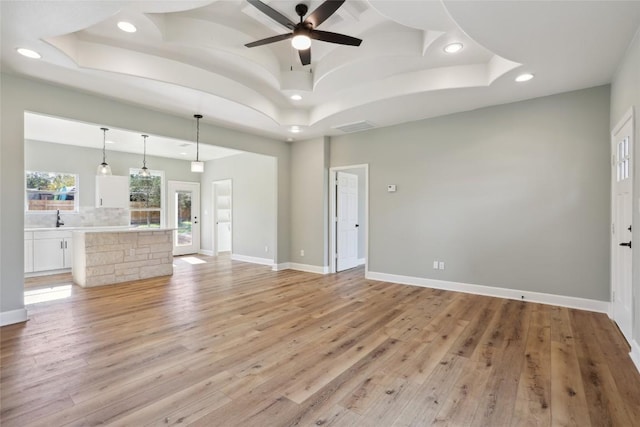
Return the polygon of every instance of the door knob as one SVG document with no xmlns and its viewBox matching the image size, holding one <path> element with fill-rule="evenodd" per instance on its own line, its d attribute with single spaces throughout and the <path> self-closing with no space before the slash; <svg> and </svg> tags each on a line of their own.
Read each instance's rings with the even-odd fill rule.
<svg viewBox="0 0 640 427">
<path fill-rule="evenodd" d="M 632 230 L 632 225 L 631 225 L 626 229 L 631 232 Z"/>
<path fill-rule="evenodd" d="M 630 248 L 632 248 L 632 242 L 630 241 L 627 243 L 620 243 L 619 246 L 626 246 Z"/>
<path fill-rule="evenodd" d="M 355 224 L 355 227 L 358 228 L 359 226 L 359 224 Z"/>
</svg>

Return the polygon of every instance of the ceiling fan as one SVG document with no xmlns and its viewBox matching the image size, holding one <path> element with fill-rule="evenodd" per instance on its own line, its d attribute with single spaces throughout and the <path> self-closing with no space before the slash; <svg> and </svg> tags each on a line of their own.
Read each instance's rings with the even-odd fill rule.
<svg viewBox="0 0 640 427">
<path fill-rule="evenodd" d="M 346 1 L 344 0 L 327 0 L 316 9 L 305 19 L 303 19 L 308 10 L 308 5 L 300 3 L 295 6 L 295 11 L 300 18 L 300 22 L 296 24 L 282 14 L 266 4 L 259 0 L 246 0 L 252 5 L 269 17 L 292 31 L 291 33 L 283 34 L 259 40 L 245 45 L 250 48 L 280 41 L 288 39 L 292 39 L 292 46 L 298 50 L 299 56 L 303 66 L 311 64 L 311 53 L 310 48 L 312 39 L 333 43 L 346 45 L 357 46 L 361 44 L 362 40 L 357 38 L 337 33 L 318 30 L 316 28 L 336 12 L 339 7 Z"/>
</svg>

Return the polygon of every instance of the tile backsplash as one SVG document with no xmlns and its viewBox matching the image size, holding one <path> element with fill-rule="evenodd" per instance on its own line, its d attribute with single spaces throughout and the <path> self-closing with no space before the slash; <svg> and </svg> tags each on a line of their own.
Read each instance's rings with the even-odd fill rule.
<svg viewBox="0 0 640 427">
<path fill-rule="evenodd" d="M 64 227 L 82 227 L 105 226 L 128 226 L 130 222 L 130 213 L 129 209 L 117 208 L 107 208 L 85 207 L 80 206 L 79 212 L 60 212 L 61 219 L 64 223 Z M 56 221 L 56 211 L 51 212 L 25 213 L 25 217 L 24 228 L 42 228 L 55 227 Z"/>
</svg>

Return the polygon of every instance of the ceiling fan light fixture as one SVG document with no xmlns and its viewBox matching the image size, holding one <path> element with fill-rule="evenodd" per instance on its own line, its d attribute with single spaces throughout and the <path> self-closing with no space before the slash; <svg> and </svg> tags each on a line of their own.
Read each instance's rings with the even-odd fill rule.
<svg viewBox="0 0 640 427">
<path fill-rule="evenodd" d="M 298 50 L 305 50 L 310 48 L 311 44 L 311 40 L 309 36 L 305 34 L 296 34 L 292 39 L 291 43 L 294 48 Z"/>
<path fill-rule="evenodd" d="M 530 80 L 534 78 L 534 75 L 530 73 L 525 73 L 518 75 L 515 79 L 515 81 L 520 83 L 529 81 Z"/>
<path fill-rule="evenodd" d="M 121 31 L 129 33 L 134 33 L 138 30 L 137 29 L 132 23 L 124 21 L 121 21 L 116 24 Z"/>
<path fill-rule="evenodd" d="M 463 48 L 463 44 L 459 42 L 455 42 L 449 44 L 445 46 L 443 50 L 447 53 L 451 53 L 450 54 L 459 52 Z"/>
<path fill-rule="evenodd" d="M 291 100 L 297 101 L 302 100 L 302 96 L 299 94 L 292 94 L 290 97 Z"/>
<path fill-rule="evenodd" d="M 290 132 L 293 133 L 299 133 L 301 132 L 301 128 L 299 126 L 295 125 L 294 125 L 290 127 Z"/>
</svg>

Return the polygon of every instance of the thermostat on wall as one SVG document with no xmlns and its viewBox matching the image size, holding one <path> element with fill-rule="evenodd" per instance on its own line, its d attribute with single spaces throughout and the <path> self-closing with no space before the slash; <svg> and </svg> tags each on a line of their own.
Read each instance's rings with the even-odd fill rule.
<svg viewBox="0 0 640 427">
<path fill-rule="evenodd" d="M 387 186 L 387 191 L 390 192 L 396 192 L 396 185 L 394 184 L 392 184 Z"/>
</svg>

